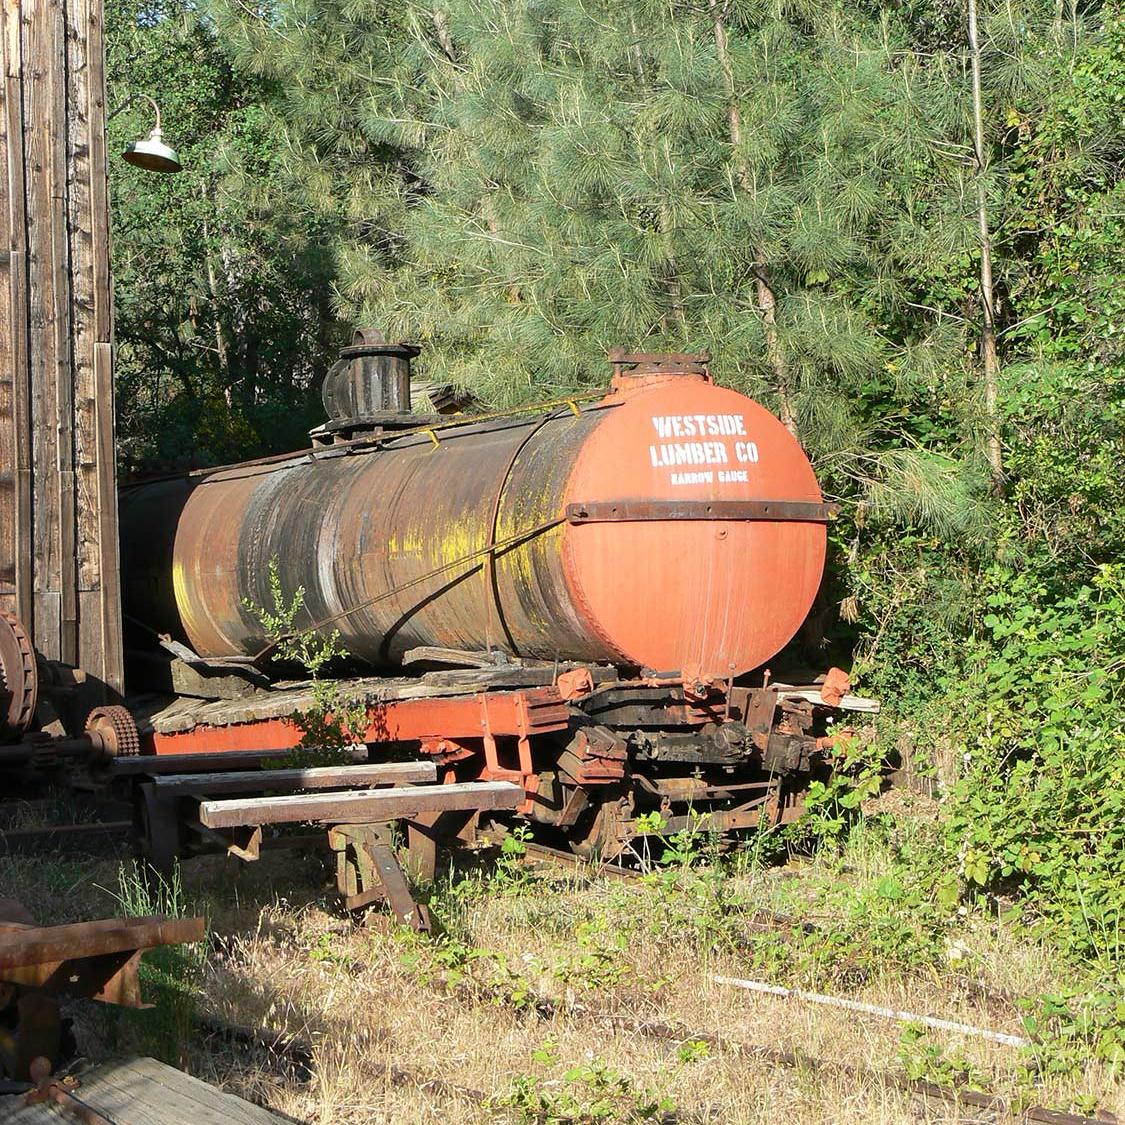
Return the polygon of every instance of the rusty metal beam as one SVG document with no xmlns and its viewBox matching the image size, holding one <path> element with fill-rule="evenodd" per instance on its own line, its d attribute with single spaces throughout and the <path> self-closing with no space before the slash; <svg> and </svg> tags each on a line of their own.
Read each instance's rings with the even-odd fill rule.
<svg viewBox="0 0 1125 1125">
<path fill-rule="evenodd" d="M 570 524 L 646 521 L 723 520 L 786 522 L 827 522 L 834 517 L 834 505 L 817 502 L 789 500 L 667 500 L 621 500 L 567 504 L 566 519 Z"/>
<path fill-rule="evenodd" d="M 108 764 L 108 771 L 111 777 L 120 777 L 185 773 L 193 771 L 236 770 L 258 766 L 265 769 L 270 761 L 282 759 L 293 750 L 291 744 L 284 747 L 273 747 L 262 749 L 226 750 L 198 753 L 177 753 L 165 755 L 143 754 L 135 757 L 115 758 Z"/>
<path fill-rule="evenodd" d="M 22 969 L 41 967 L 81 958 L 106 956 L 132 952 L 154 946 L 195 942 L 203 939 L 205 921 L 201 918 L 167 920 L 154 918 L 123 919 L 119 918 L 47 927 L 32 927 L 7 923 L 0 925 L 0 979 L 22 984 L 34 983 L 16 975 Z"/>
<path fill-rule="evenodd" d="M 566 729 L 570 721 L 569 707 L 554 687 L 537 687 L 524 690 L 485 692 L 473 695 L 369 702 L 364 740 L 369 743 L 422 741 L 437 738 L 480 738 L 484 717 L 493 736 L 524 736 Z M 156 755 L 211 754 L 214 761 L 216 753 L 261 753 L 264 746 L 273 748 L 268 756 L 280 756 L 299 744 L 304 732 L 287 718 L 262 718 L 222 725 L 199 725 L 184 731 L 147 733 L 143 741 Z M 151 758 L 143 754 L 136 762 L 152 762 Z M 137 772 L 150 772 L 138 766 Z"/>
</svg>

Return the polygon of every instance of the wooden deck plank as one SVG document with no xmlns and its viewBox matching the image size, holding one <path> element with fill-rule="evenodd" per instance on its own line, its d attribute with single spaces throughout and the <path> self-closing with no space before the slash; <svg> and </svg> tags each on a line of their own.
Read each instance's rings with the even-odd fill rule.
<svg viewBox="0 0 1125 1125">
<path fill-rule="evenodd" d="M 102 1064 L 80 1075 L 76 1096 L 98 1113 L 119 1125 L 275 1125 L 288 1120 L 152 1059 L 142 1058 Z M 54 1125 L 58 1122 L 74 1122 L 75 1118 L 51 1103 L 23 1107 L 18 1097 L 0 1097 L 0 1119 L 7 1125 Z"/>
<path fill-rule="evenodd" d="M 432 782 L 437 780 L 436 764 L 432 761 L 403 762 L 388 762 L 360 765 L 321 767 L 302 769 L 276 769 L 202 773 L 172 774 L 155 778 L 154 783 L 160 796 L 169 797 L 216 792 L 227 793 L 278 790 L 325 789 Z"/>
<path fill-rule="evenodd" d="M 96 1087 L 83 1082 L 84 1100 L 94 1104 L 101 1113 L 119 1125 L 276 1125 L 279 1118 L 272 1113 L 150 1058 L 141 1058 L 98 1074 Z"/>
<path fill-rule="evenodd" d="M 514 809 L 525 799 L 523 787 L 509 782 L 497 781 L 418 786 L 409 788 L 226 800 L 205 801 L 200 804 L 199 820 L 206 827 L 219 828 L 299 822 L 338 823 L 375 823 L 398 819 L 411 819 L 425 812 L 468 810 Z"/>
</svg>

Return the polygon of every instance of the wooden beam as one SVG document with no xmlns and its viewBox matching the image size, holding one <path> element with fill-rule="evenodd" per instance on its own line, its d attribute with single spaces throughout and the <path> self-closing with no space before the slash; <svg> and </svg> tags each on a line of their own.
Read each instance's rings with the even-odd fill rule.
<svg viewBox="0 0 1125 1125">
<path fill-rule="evenodd" d="M 97 531 L 99 546 L 98 565 L 100 629 L 100 654 L 82 653 L 83 662 L 93 662 L 96 655 L 101 655 L 97 673 L 110 689 L 119 693 L 124 692 L 124 653 L 119 554 L 119 531 L 117 497 L 113 361 L 112 343 L 98 340 L 94 345 L 93 363 L 96 401 L 98 405 L 95 418 L 96 495 L 91 498 L 97 504 Z"/>
<path fill-rule="evenodd" d="M 8 64 L 7 5 L 0 2 L 0 162 L 0 609 L 16 612 L 16 547 L 14 522 L 16 473 L 15 454 L 14 383 L 18 376 L 11 361 L 13 333 L 11 291 L 11 272 L 12 268 L 11 233 L 12 188 L 9 161 L 9 94 L 7 82 Z M 15 143 L 22 146 L 22 136 L 16 136 Z"/>
<path fill-rule="evenodd" d="M 62 659 L 62 602 L 61 598 L 59 440 L 60 426 L 58 334 L 56 330 L 55 274 L 56 213 L 61 210 L 61 200 L 55 199 L 55 159 L 61 115 L 54 95 L 55 77 L 64 64 L 58 54 L 59 38 L 54 31 L 62 19 L 61 8 L 44 0 L 23 0 L 21 6 L 24 37 L 24 127 L 26 150 L 29 334 L 32 459 L 35 472 L 33 531 L 35 608 L 33 629 L 36 648 L 49 658 Z"/>
<path fill-rule="evenodd" d="M 523 802 L 525 795 L 523 787 L 509 782 L 496 781 L 420 786 L 411 788 L 228 800 L 205 801 L 200 804 L 199 820 L 205 826 L 214 828 L 299 822 L 336 823 L 375 823 L 399 819 L 410 819 L 423 813 L 440 811 L 513 809 Z"/>
<path fill-rule="evenodd" d="M 16 611 L 42 655 L 85 669 L 89 682 L 121 690 L 123 676 L 118 555 L 108 197 L 106 178 L 104 26 L 101 0 L 4 0 L 0 15 L 0 607 Z"/>
<path fill-rule="evenodd" d="M 321 767 L 302 769 L 277 769 L 169 775 L 155 778 L 154 783 L 162 796 L 182 796 L 212 792 L 229 793 L 292 789 L 329 789 L 359 786 L 398 785 L 437 781 L 437 770 L 433 760 L 401 763 L 387 762 L 364 765 Z"/>
<path fill-rule="evenodd" d="M 7 352 L 2 358 L 12 372 L 12 460 L 14 504 L 12 513 L 15 596 L 15 611 L 29 631 L 33 627 L 32 472 L 30 398 L 27 224 L 26 141 L 23 123 L 24 67 L 20 5 L 3 4 L 5 134 L 7 141 L 6 162 L 9 268 L 8 281 L 10 333 Z"/>
<path fill-rule="evenodd" d="M 117 494 L 112 292 L 110 274 L 111 247 L 108 204 L 103 4 L 98 0 L 88 0 L 87 39 L 88 80 L 87 85 L 88 113 L 87 126 L 93 304 L 90 330 L 94 340 L 94 413 L 96 479 L 91 500 L 96 506 L 97 534 L 100 554 L 97 563 L 100 587 L 101 645 L 101 678 L 114 692 L 124 690 L 124 656 L 120 580 L 118 500 Z"/>
</svg>

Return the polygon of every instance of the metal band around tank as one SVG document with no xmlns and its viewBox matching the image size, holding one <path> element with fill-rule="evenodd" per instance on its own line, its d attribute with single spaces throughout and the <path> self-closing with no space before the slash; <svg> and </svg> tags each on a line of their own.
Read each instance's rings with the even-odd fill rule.
<svg viewBox="0 0 1125 1125">
<path fill-rule="evenodd" d="M 819 502 L 775 500 L 682 500 L 621 500 L 569 504 L 566 508 L 566 519 L 570 524 L 644 521 L 713 520 L 761 521 L 782 522 L 786 521 L 826 523 L 835 517 L 835 506 Z"/>
</svg>

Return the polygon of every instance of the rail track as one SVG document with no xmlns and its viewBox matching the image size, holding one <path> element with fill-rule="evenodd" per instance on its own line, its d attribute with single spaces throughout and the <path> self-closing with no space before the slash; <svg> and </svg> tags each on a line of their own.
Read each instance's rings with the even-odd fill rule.
<svg viewBox="0 0 1125 1125">
<path fill-rule="evenodd" d="M 862 1066 L 758 1043 L 749 1043 L 708 1031 L 618 1012 L 585 1008 L 578 1015 L 581 1019 L 607 1027 L 614 1027 L 679 1046 L 689 1042 L 706 1044 L 711 1050 L 766 1065 L 838 1075 L 857 1082 L 872 1082 L 938 1102 L 985 1112 L 992 1121 L 1030 1125 L 1105 1125 L 1114 1118 L 1096 1118 L 1040 1106 L 1019 1109 L 1006 1098 L 988 1091 L 942 1086 L 879 1068 Z M 266 1028 L 249 1028 L 204 1018 L 199 1025 L 205 1038 L 219 1037 L 260 1047 L 289 1061 L 293 1068 L 288 1076 L 297 1081 L 310 1080 L 316 1052 L 311 1042 Z M 529 866 L 547 865 L 570 872 L 635 884 L 647 873 L 615 863 L 592 861 L 538 842 L 527 842 L 522 859 Z M 466 1100 L 482 1106 L 492 1105 L 489 1094 L 407 1066 L 392 1065 L 387 1072 L 393 1085 L 429 1090 L 441 1097 Z M 0 842 L 16 843 L 60 835 L 74 841 L 80 836 L 124 833 L 131 825 L 125 820 L 7 830 L 0 833 Z M 754 932 L 786 932 L 799 925 L 806 933 L 816 930 L 814 924 L 786 915 L 758 910 L 747 923 Z M 569 1018 L 566 1007 L 541 997 L 531 1009 L 539 1019 Z M 665 1117 L 667 1124 L 715 1120 L 710 1110 L 701 1107 Z M 476 1000 L 486 991 L 490 1002 L 502 1005 L 511 1003 L 502 992 L 460 985 L 450 991 L 454 993 L 469 991 Z M 1011 1001 L 986 990 L 988 1000 Z"/>
<path fill-rule="evenodd" d="M 1008 1125 L 1107 1125 L 1113 1118 L 1095 1118 L 1035 1105 L 1021 1110 L 1004 1097 L 985 1091 L 943 1086 L 890 1071 L 823 1058 L 798 1051 L 789 1051 L 763 1044 L 749 1043 L 704 1031 L 618 1013 L 586 1010 L 581 1014 L 584 1019 L 610 1027 L 617 1027 L 678 1046 L 688 1043 L 705 1043 L 710 1049 L 758 1063 L 790 1069 L 843 1076 L 858 1084 L 867 1082 L 963 1109 L 981 1110 L 989 1114 L 992 1122 Z M 206 1037 L 217 1037 L 259 1047 L 284 1058 L 311 1078 L 315 1063 L 316 1048 L 310 1041 L 270 1029 L 243 1027 L 205 1018 L 200 1025 Z M 410 1067 L 393 1064 L 387 1070 L 393 1085 L 412 1086 L 450 1099 L 463 1099 L 482 1106 L 492 1105 L 492 1095 Z M 663 1119 L 666 1125 L 717 1120 L 713 1108 L 696 1107 L 669 1114 Z M 564 1014 L 552 1008 L 551 1015 Z"/>
</svg>

